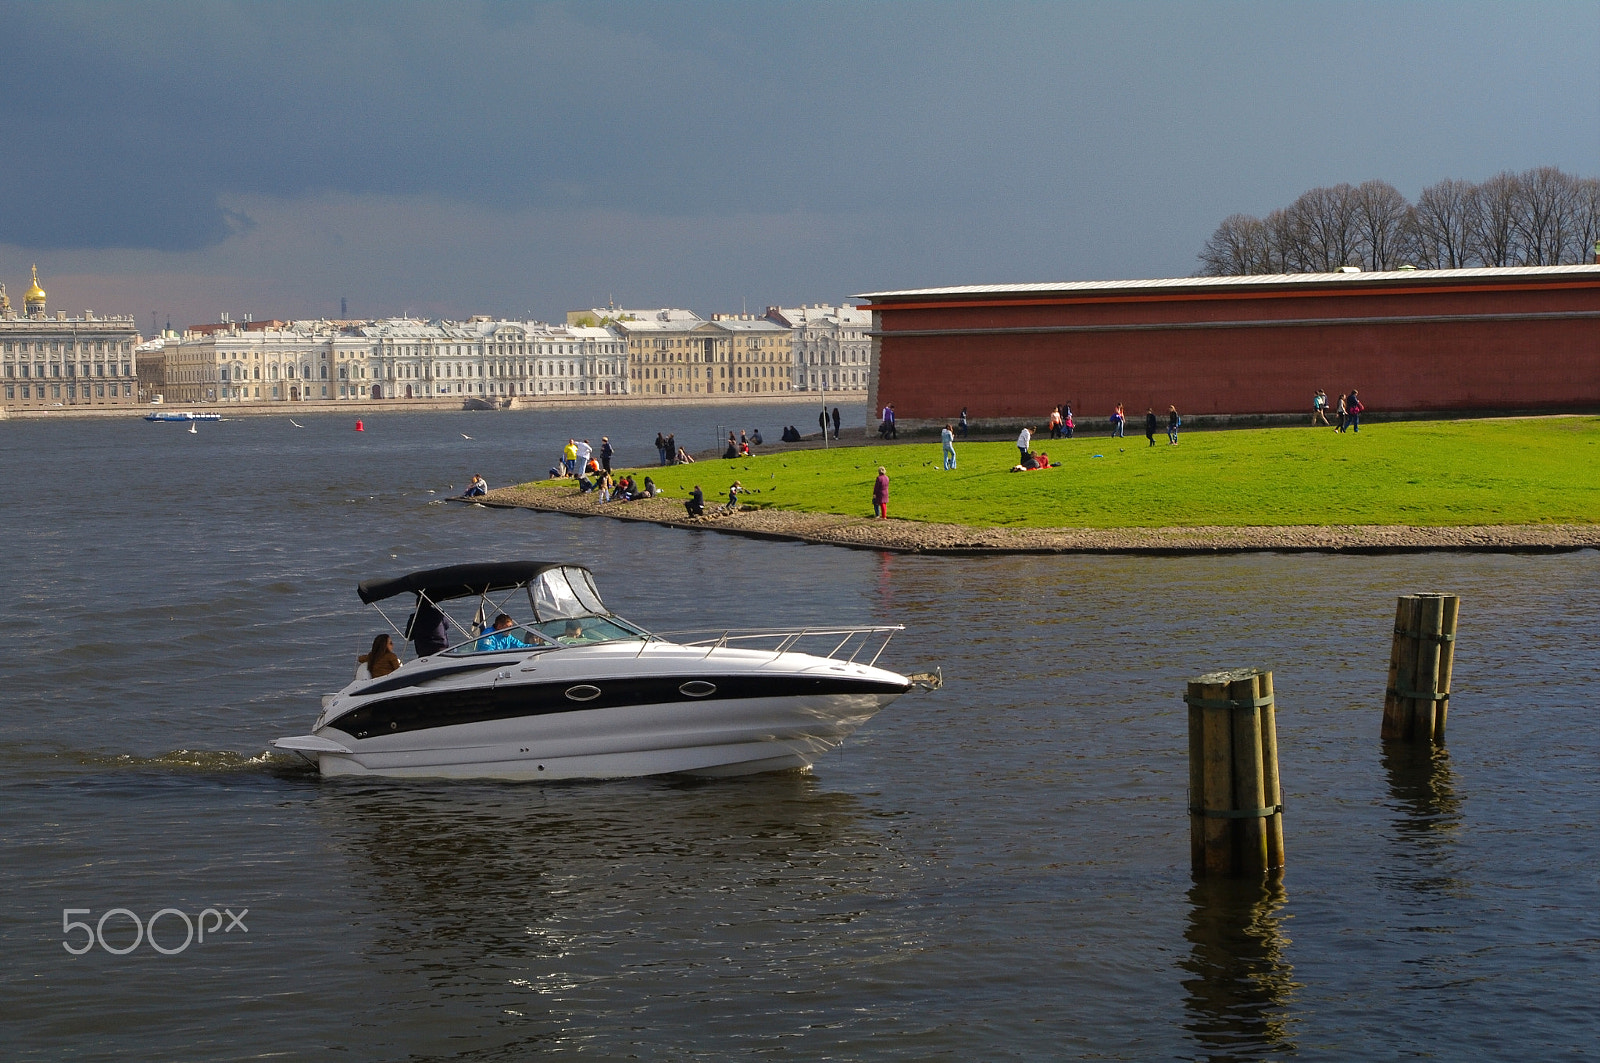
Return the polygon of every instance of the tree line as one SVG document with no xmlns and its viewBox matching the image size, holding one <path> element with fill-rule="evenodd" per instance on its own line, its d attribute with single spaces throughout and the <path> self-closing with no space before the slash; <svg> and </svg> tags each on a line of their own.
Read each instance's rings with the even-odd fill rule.
<svg viewBox="0 0 1600 1063">
<path fill-rule="evenodd" d="M 1376 179 L 1354 186 L 1346 183 L 1306 191 L 1292 204 L 1260 218 L 1236 213 L 1224 220 L 1199 252 L 1202 276 L 1329 272 L 1351 265 L 1367 270 L 1391 270 L 1407 266 L 1428 269 L 1574 264 L 1592 262 L 1600 236 L 1600 179 L 1573 177 L 1552 166 L 1516 173 L 1504 172 L 1480 183 L 1448 178 L 1423 190 L 1414 205 L 1389 183 Z"/>
</svg>

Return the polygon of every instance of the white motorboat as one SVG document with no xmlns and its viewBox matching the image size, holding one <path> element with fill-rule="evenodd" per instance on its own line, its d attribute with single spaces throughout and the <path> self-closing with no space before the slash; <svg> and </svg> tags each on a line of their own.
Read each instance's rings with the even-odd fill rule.
<svg viewBox="0 0 1600 1063">
<path fill-rule="evenodd" d="M 361 678 L 325 699 L 311 734 L 277 739 L 271 744 L 315 760 L 322 774 L 539 780 L 615 778 L 671 773 L 734 775 L 809 766 L 817 756 L 836 747 L 879 710 L 915 686 L 938 687 L 938 673 L 907 677 L 875 666 L 898 626 L 717 633 L 690 641 L 670 641 L 611 613 L 600 599 L 589 570 L 581 565 L 520 561 L 455 566 L 360 584 L 358 591 L 403 637 L 417 639 L 425 655 L 378 679 Z M 381 604 L 406 595 L 415 607 L 402 626 L 394 623 Z M 820 656 L 797 648 L 820 643 Z M 521 622 L 494 619 L 522 613 Z M 452 634 L 430 645 L 443 629 Z"/>
</svg>

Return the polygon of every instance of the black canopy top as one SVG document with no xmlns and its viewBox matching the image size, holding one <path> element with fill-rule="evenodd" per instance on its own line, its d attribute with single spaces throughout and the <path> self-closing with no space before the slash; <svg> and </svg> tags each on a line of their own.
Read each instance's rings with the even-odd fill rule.
<svg viewBox="0 0 1600 1063">
<path fill-rule="evenodd" d="M 573 568 L 589 572 L 585 566 L 558 562 L 509 561 L 457 565 L 412 573 L 398 578 L 367 580 L 358 585 L 358 595 L 364 603 L 371 604 L 403 593 L 419 593 L 436 602 L 512 589 L 530 582 L 550 569 Z"/>
</svg>

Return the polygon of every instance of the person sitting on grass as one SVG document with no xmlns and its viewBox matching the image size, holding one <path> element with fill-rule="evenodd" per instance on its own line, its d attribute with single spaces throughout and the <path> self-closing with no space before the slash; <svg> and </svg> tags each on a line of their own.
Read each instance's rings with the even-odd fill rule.
<svg viewBox="0 0 1600 1063">
<path fill-rule="evenodd" d="M 644 479 L 642 493 L 642 497 L 649 498 L 655 498 L 659 493 L 658 489 L 652 478 L 647 475 Z"/>
<path fill-rule="evenodd" d="M 679 447 L 676 454 L 677 464 L 687 464 L 694 463 L 695 459 L 683 447 Z"/>
</svg>

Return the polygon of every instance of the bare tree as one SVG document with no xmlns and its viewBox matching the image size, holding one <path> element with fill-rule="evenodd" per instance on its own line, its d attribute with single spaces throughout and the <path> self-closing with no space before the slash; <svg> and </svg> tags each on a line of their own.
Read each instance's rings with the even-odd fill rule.
<svg viewBox="0 0 1600 1063">
<path fill-rule="evenodd" d="M 1380 180 L 1311 189 L 1286 208 L 1272 211 L 1263 219 L 1239 213 L 1224 220 L 1200 252 L 1201 275 L 1326 272 L 1357 263 L 1370 270 L 1390 270 L 1408 261 L 1424 268 L 1444 269 L 1589 262 L 1600 255 L 1600 178 L 1574 178 L 1553 167 L 1540 167 L 1518 174 L 1503 172 L 1479 184 L 1449 178 L 1423 190 L 1414 207 L 1392 186 Z"/>
<path fill-rule="evenodd" d="M 1570 255 L 1574 223 L 1573 179 L 1555 167 L 1541 167 L 1527 171 L 1517 176 L 1515 206 L 1511 221 L 1518 245 L 1520 265 L 1559 265 L 1564 252 Z"/>
<path fill-rule="evenodd" d="M 1346 182 L 1335 186 L 1314 189 L 1305 193 L 1289 208 L 1289 212 L 1302 234 L 1300 254 L 1306 270 L 1318 272 L 1333 272 L 1346 265 L 1354 265 L 1360 257 L 1361 238 L 1358 224 L 1355 189 Z"/>
<path fill-rule="evenodd" d="M 1520 194 L 1517 176 L 1505 171 L 1474 187 L 1471 237 L 1472 257 L 1484 267 L 1501 267 L 1517 264 L 1519 249 L 1515 222 Z"/>
<path fill-rule="evenodd" d="M 1447 179 L 1422 190 L 1410 219 L 1411 245 L 1417 258 L 1416 265 L 1429 269 L 1466 268 L 1471 252 L 1471 229 L 1475 212 L 1474 185 L 1464 180 Z"/>
<path fill-rule="evenodd" d="M 1303 252 L 1304 232 L 1296 217 L 1289 210 L 1279 209 L 1269 213 L 1263 223 L 1266 233 L 1266 249 L 1269 267 L 1267 273 L 1290 273 L 1307 271 L 1306 260 Z"/>
<path fill-rule="evenodd" d="M 1405 197 L 1391 185 L 1381 180 L 1368 180 L 1355 189 L 1353 195 L 1354 218 L 1359 240 L 1358 247 L 1365 269 L 1379 271 L 1397 268 L 1404 261 L 1408 232 L 1405 224 L 1409 208 Z"/>
<path fill-rule="evenodd" d="M 1600 262 L 1600 178 L 1588 178 L 1577 181 L 1574 190 L 1575 211 L 1577 216 L 1575 228 L 1576 253 L 1573 260 L 1578 263 Z"/>
<path fill-rule="evenodd" d="M 1199 256 L 1202 264 L 1200 274 L 1206 276 L 1224 276 L 1253 274 L 1271 272 L 1267 251 L 1266 230 L 1260 219 L 1241 213 L 1227 217 L 1207 241 Z"/>
</svg>

